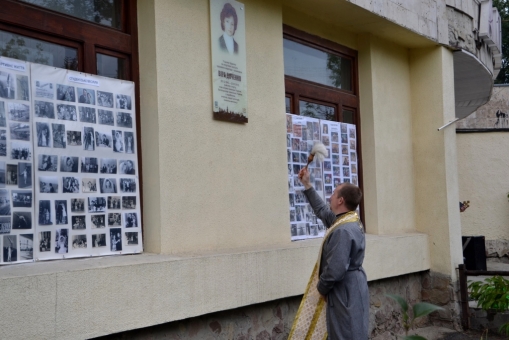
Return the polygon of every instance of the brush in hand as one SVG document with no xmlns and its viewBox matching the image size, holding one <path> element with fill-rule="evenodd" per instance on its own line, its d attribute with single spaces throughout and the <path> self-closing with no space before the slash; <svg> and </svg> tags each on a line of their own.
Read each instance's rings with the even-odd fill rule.
<svg viewBox="0 0 509 340">
<path fill-rule="evenodd" d="M 307 161 L 305 168 L 307 168 L 310 163 L 314 160 L 316 159 L 316 161 L 321 162 L 325 159 L 324 158 L 328 157 L 328 151 L 324 144 L 317 142 L 313 147 Z"/>
</svg>

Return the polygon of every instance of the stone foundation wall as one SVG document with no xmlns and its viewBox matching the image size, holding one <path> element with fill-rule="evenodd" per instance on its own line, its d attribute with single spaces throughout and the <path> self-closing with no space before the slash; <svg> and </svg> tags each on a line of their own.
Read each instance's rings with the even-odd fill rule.
<svg viewBox="0 0 509 340">
<path fill-rule="evenodd" d="M 132 339 L 159 339 L 182 340 L 223 339 L 248 340 L 252 339 L 261 340 L 280 340 L 287 339 L 301 300 L 301 296 L 293 297 L 210 314 L 184 320 L 107 336 L 99 339 L 117 340 Z M 405 298 L 410 305 L 423 301 L 428 301 L 443 306 L 445 311 L 433 316 L 421 318 L 416 324 L 416 328 L 426 326 L 432 321 L 449 328 L 458 328 L 459 322 L 459 315 L 455 297 L 456 291 L 449 278 L 433 273 L 424 272 L 369 282 L 370 298 L 370 338 L 375 340 L 394 339 L 395 334 L 403 334 L 401 310 L 398 304 L 384 294 L 396 294 Z"/>
</svg>

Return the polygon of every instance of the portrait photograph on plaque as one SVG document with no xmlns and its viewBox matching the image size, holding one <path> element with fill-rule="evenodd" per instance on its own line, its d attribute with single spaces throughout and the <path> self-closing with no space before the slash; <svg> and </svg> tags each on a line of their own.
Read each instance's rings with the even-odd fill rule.
<svg viewBox="0 0 509 340">
<path fill-rule="evenodd" d="M 213 119 L 238 123 L 248 123 L 247 102 L 246 56 L 245 25 L 245 12 L 244 4 L 230 0 L 210 0 L 212 72 L 213 92 Z"/>
</svg>

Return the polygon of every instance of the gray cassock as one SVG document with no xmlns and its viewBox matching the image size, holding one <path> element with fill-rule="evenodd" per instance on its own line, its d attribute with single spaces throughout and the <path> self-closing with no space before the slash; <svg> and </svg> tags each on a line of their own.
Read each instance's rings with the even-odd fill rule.
<svg viewBox="0 0 509 340">
<path fill-rule="evenodd" d="M 369 312 L 369 295 L 366 275 L 362 266 L 365 253 L 365 236 L 358 222 L 345 224 L 335 229 L 329 236 L 323 247 L 320 264 L 318 290 L 321 294 L 327 297 L 326 321 L 329 340 L 368 340 Z M 312 187 L 304 192 L 317 217 L 321 219 L 328 229 L 333 223 L 338 218 L 323 201 Z"/>
</svg>

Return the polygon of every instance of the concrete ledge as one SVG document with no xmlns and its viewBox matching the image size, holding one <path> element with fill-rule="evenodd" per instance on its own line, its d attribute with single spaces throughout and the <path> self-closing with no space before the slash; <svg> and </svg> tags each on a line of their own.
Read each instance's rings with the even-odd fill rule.
<svg viewBox="0 0 509 340">
<path fill-rule="evenodd" d="M 0 267 L 0 301 L 9 310 L 0 320 L 3 339 L 84 339 L 154 325 L 233 308 L 302 294 L 315 261 L 321 240 L 312 240 L 264 249 L 246 249 L 224 252 L 178 255 L 161 255 L 149 254 L 43 262 Z M 386 236 L 367 236 L 368 251 L 365 263 L 370 280 L 429 269 L 429 260 L 426 234 L 405 234 Z M 18 327 L 21 319 L 24 327 Z"/>
</svg>

